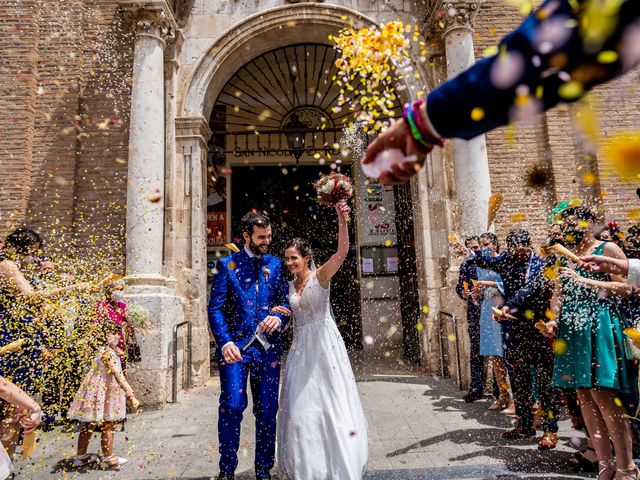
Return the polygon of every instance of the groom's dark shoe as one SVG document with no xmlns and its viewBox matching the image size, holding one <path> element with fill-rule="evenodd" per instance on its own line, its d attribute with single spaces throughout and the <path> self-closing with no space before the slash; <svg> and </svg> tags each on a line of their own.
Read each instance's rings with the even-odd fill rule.
<svg viewBox="0 0 640 480">
<path fill-rule="evenodd" d="M 271 480 L 271 476 L 269 472 L 259 471 L 257 471 L 256 474 L 256 480 Z"/>
<path fill-rule="evenodd" d="M 234 473 L 228 473 L 220 472 L 216 478 L 216 480 L 234 480 L 235 476 Z"/>
</svg>

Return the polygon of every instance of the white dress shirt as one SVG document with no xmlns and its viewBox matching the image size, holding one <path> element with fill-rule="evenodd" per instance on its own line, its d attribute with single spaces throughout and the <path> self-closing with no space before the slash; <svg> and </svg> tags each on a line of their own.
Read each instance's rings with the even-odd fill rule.
<svg viewBox="0 0 640 480">
<path fill-rule="evenodd" d="M 629 259 L 628 273 L 628 277 L 627 282 L 635 287 L 640 286 L 640 259 Z"/>
</svg>

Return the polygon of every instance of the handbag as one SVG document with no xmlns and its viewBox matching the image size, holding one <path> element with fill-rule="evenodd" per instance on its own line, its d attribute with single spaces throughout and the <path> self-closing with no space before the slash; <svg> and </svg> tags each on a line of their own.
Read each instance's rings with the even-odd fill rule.
<svg viewBox="0 0 640 480">
<path fill-rule="evenodd" d="M 141 351 L 140 347 L 137 342 L 136 337 L 133 331 L 127 338 L 127 358 L 128 362 L 133 363 L 141 362 L 142 358 L 141 357 Z"/>
</svg>

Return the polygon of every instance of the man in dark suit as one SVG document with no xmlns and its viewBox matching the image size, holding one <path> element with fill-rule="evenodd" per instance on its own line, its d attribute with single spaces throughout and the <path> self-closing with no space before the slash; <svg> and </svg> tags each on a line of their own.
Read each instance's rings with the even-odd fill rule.
<svg viewBox="0 0 640 480">
<path fill-rule="evenodd" d="M 220 459 L 220 473 L 217 480 L 232 480 L 238 463 L 237 452 L 239 448 L 241 421 L 248 402 L 246 380 L 250 380 L 256 420 L 256 443 L 255 462 L 256 478 L 260 480 L 270 479 L 270 471 L 274 465 L 276 425 L 282 345 L 280 335 L 288 317 L 271 312 L 275 306 L 288 307 L 288 284 L 281 259 L 267 254 L 272 236 L 270 220 L 262 214 L 248 213 L 242 220 L 245 248 L 240 251 L 219 260 L 213 280 L 208 311 L 210 326 L 218 347 L 216 353 L 219 364 L 221 388 L 218 428 Z"/>
<path fill-rule="evenodd" d="M 535 436 L 532 389 L 532 372 L 535 372 L 543 418 L 544 435 L 539 441 L 539 449 L 548 449 L 555 448 L 557 441 L 558 419 L 561 397 L 559 389 L 550 387 L 553 365 L 553 352 L 548 341 L 533 325 L 539 320 L 546 320 L 553 285 L 546 275 L 545 268 L 548 262 L 535 254 L 531 246 L 531 239 L 527 230 L 517 229 L 509 233 L 506 240 L 508 250 L 495 258 L 475 253 L 470 260 L 480 267 L 492 270 L 500 274 L 504 284 L 505 300 L 503 312 L 516 316 L 515 320 L 502 320 L 504 338 L 506 349 L 506 360 L 516 407 L 516 413 L 519 418 L 517 426 L 511 431 L 505 433 L 503 437 L 508 439 L 531 438 Z"/>
<path fill-rule="evenodd" d="M 466 260 L 461 264 L 457 283 L 455 289 L 458 296 L 467 303 L 467 326 L 470 339 L 470 366 L 471 380 L 468 393 L 463 398 L 466 403 L 471 403 L 483 397 L 483 358 L 480 354 L 480 324 L 481 302 L 478 294 L 474 287 L 473 281 L 477 281 L 476 264 L 472 261 Z M 480 249 L 480 239 L 476 236 L 470 236 L 465 239 L 465 247 L 473 252 L 478 252 Z"/>
</svg>

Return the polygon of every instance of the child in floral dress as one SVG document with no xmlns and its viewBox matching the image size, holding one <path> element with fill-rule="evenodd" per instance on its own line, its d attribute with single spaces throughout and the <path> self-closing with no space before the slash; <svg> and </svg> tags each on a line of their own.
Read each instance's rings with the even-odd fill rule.
<svg viewBox="0 0 640 480">
<path fill-rule="evenodd" d="M 101 431 L 102 458 L 102 468 L 116 470 L 127 461 L 113 455 L 114 434 L 115 426 L 124 421 L 126 414 L 126 400 L 130 401 L 133 411 L 137 411 L 140 405 L 122 371 L 121 363 L 115 350 L 118 341 L 117 332 L 119 328 L 115 323 L 107 322 L 100 322 L 96 327 L 98 334 L 98 345 L 96 354 L 86 375 L 69 409 L 69 418 L 79 420 L 83 424 L 78 439 L 77 454 L 73 465 L 77 467 L 85 467 L 91 460 L 91 456 L 86 454 L 93 432 L 99 426 Z"/>
</svg>

